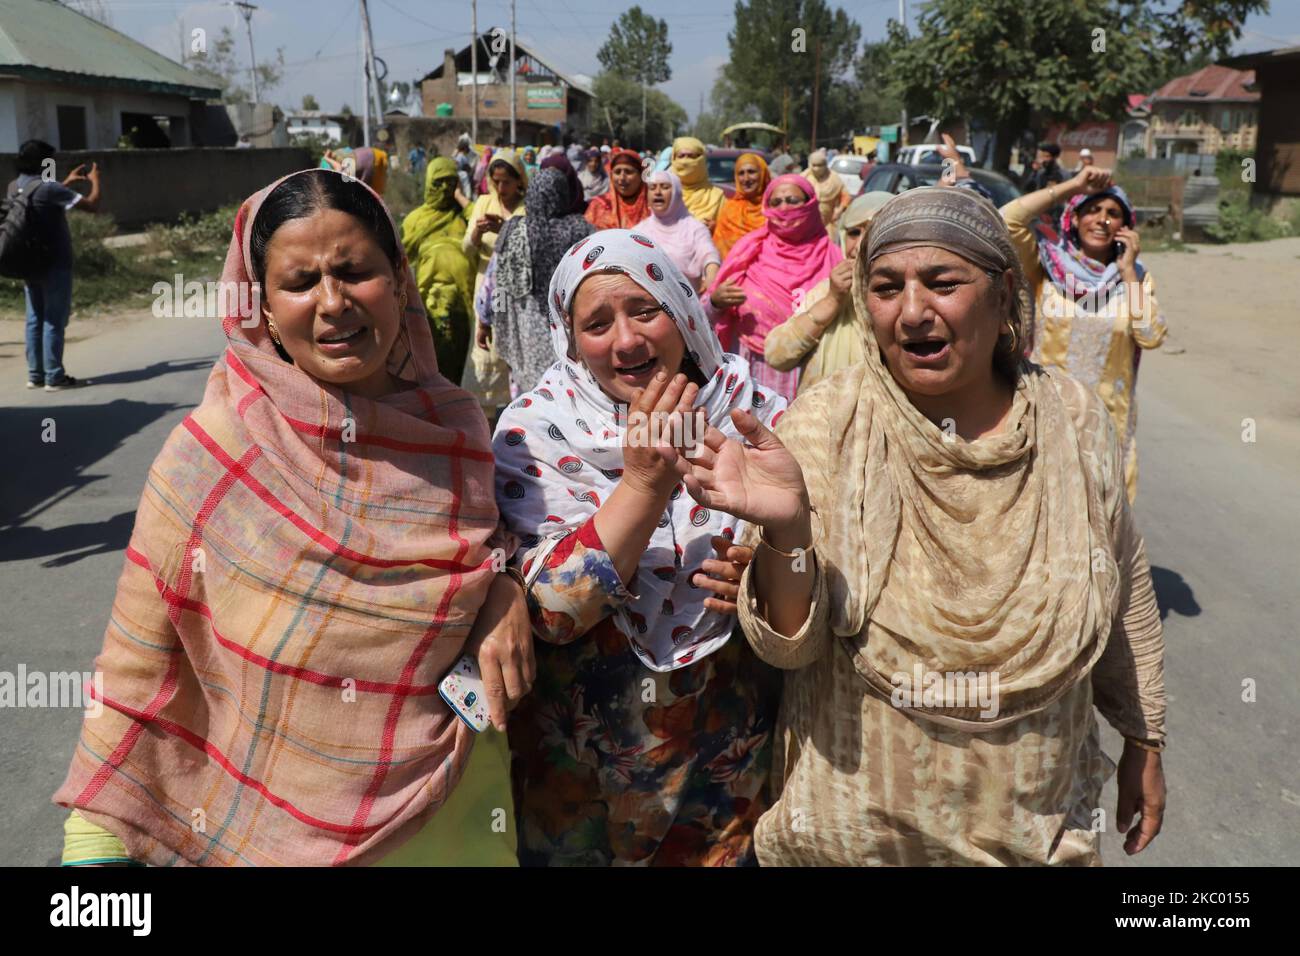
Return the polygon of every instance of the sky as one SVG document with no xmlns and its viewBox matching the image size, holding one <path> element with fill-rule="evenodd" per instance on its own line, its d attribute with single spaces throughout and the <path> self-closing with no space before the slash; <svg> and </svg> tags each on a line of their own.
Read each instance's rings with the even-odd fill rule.
<svg viewBox="0 0 1300 956">
<path fill-rule="evenodd" d="M 299 106 L 304 95 L 313 94 L 325 110 L 337 110 L 346 102 L 358 113 L 362 107 L 358 0 L 262 0 L 252 18 L 254 48 L 260 62 L 282 47 L 286 64 L 282 83 L 263 97 L 291 110 Z M 368 0 L 376 54 L 387 62 L 390 80 L 416 80 L 441 64 L 445 48 L 467 46 L 471 31 L 469 0 Z M 685 108 L 692 120 L 707 101 L 718 69 L 728 58 L 727 34 L 733 23 L 734 0 L 640 0 L 641 9 L 668 22 L 673 77 L 659 87 Z M 595 55 L 620 12 L 636 4 L 615 0 L 517 0 L 517 37 L 561 72 L 595 74 L 601 69 Z M 170 0 L 81 0 L 107 11 L 107 21 L 116 29 L 176 60 L 180 58 L 181 32 L 203 27 L 213 36 L 225 25 L 236 31 L 238 60 L 247 66 L 248 48 L 243 20 L 231 6 L 220 2 L 187 3 Z M 1300 1 L 1272 0 L 1270 14 L 1251 17 L 1236 53 L 1300 44 Z M 859 0 L 847 3 L 830 2 L 831 7 L 841 6 L 861 27 L 864 40 L 884 39 L 887 21 L 898 17 L 899 0 Z M 479 32 L 497 25 L 509 30 L 510 0 L 478 0 Z M 907 0 L 909 21 L 921 5 L 919 0 Z"/>
</svg>

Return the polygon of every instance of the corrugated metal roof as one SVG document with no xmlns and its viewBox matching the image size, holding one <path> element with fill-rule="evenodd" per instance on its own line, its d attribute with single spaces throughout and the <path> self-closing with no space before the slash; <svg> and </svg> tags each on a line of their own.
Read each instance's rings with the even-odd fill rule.
<svg viewBox="0 0 1300 956">
<path fill-rule="evenodd" d="M 1176 78 L 1163 86 L 1154 96 L 1154 100 L 1206 100 L 1259 101 L 1260 93 L 1246 88 L 1255 81 L 1253 71 L 1240 71 L 1214 63 L 1193 73 Z"/>
<path fill-rule="evenodd" d="M 53 0 L 0 0 L 0 70 L 21 75 L 73 74 L 91 79 L 124 81 L 132 85 L 202 98 L 218 96 L 220 92 L 181 65 L 119 32 Z"/>
</svg>

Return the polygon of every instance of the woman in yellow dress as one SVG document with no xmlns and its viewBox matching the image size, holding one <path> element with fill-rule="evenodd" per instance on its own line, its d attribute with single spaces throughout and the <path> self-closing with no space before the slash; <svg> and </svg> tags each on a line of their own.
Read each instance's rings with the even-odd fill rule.
<svg viewBox="0 0 1300 956">
<path fill-rule="evenodd" d="M 466 214 L 469 227 L 461 246 L 477 265 L 474 293 L 476 298 L 482 285 L 499 235 L 506 220 L 525 213 L 524 195 L 529 181 L 524 165 L 517 153 L 499 149 L 491 158 L 488 169 L 488 193 L 477 198 Z M 510 401 L 509 370 L 480 325 L 460 384 L 477 398 L 489 422 L 493 421 L 498 411 Z"/>
<path fill-rule="evenodd" d="M 1120 438 L 1127 496 L 1131 504 L 1136 497 L 1138 468 L 1136 442 L 1136 380 L 1141 350 L 1159 348 L 1167 334 L 1167 325 L 1154 296 L 1154 279 L 1138 258 L 1140 247 L 1134 211 L 1123 190 L 1112 182 L 1110 170 L 1087 166 L 1069 180 L 1018 198 L 1001 209 L 1036 300 L 1038 320 L 1032 334 L 1032 359 L 1039 364 L 1063 368 L 1096 392 L 1105 404 Z M 1057 235 L 1036 222 L 1041 214 L 1065 202 Z"/>
</svg>

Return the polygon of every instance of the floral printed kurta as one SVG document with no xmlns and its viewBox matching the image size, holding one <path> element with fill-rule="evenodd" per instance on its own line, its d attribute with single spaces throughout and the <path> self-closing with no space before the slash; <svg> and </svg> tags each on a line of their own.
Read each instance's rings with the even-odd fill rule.
<svg viewBox="0 0 1300 956">
<path fill-rule="evenodd" d="M 564 539 L 549 556 L 529 595 L 538 672 L 534 688 L 511 716 L 509 730 L 521 865 L 754 865 L 753 828 L 767 806 L 773 732 L 781 685 L 781 674 L 758 660 L 739 633 L 716 652 L 688 666 L 660 674 L 645 667 L 611 619 L 614 610 L 631 597 L 599 539 L 592 519 Z M 529 569 L 535 549 L 524 560 Z"/>
</svg>

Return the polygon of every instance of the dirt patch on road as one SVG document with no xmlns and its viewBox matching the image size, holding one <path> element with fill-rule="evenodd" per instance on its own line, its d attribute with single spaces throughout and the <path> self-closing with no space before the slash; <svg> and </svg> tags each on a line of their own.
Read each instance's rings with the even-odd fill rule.
<svg viewBox="0 0 1300 956">
<path fill-rule="evenodd" d="M 1242 418 L 1256 420 L 1258 442 L 1300 467 L 1300 321 L 1300 237 L 1267 242 L 1193 247 L 1196 252 L 1160 252 L 1142 256 L 1155 281 L 1157 298 L 1170 328 L 1167 352 L 1162 349 L 1144 357 L 1139 384 L 1139 403 L 1143 384 L 1176 394 L 1192 416 L 1216 428 L 1241 428 Z"/>
</svg>

